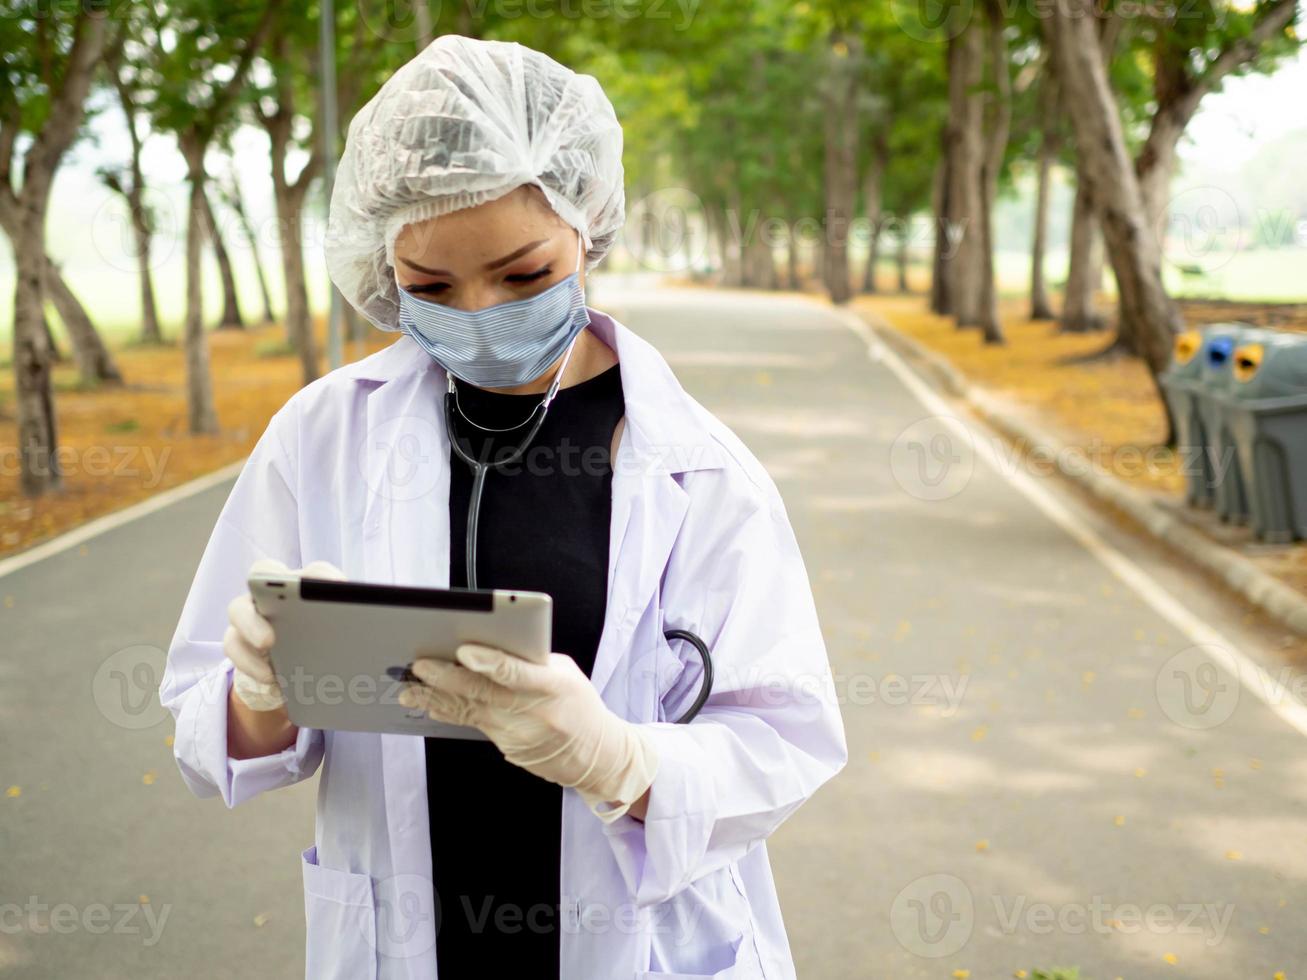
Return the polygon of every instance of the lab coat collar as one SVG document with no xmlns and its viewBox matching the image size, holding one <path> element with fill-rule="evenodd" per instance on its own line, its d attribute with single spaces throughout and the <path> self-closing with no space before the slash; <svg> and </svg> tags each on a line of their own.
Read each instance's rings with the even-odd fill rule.
<svg viewBox="0 0 1307 980">
<path fill-rule="evenodd" d="M 588 328 L 618 354 L 632 455 L 627 465 L 634 461 L 648 472 L 654 469 L 674 474 L 726 466 L 723 449 L 707 429 L 696 403 L 687 394 L 658 350 L 612 316 L 587 307 L 591 320 Z M 341 369 L 347 376 L 366 382 L 382 384 L 427 370 L 435 373 L 441 391 L 446 383 L 444 369 L 406 333 L 388 347 Z"/>
<path fill-rule="evenodd" d="M 680 477 L 688 471 L 728 468 L 731 458 L 704 420 L 712 417 L 682 388 L 659 351 L 609 315 L 591 309 L 591 330 L 618 353 L 627 421 L 613 464 L 612 507 L 609 547 L 608 614 L 590 679 L 618 712 L 629 691 L 607 689 L 642 615 L 657 598 L 659 584 L 691 501 Z M 387 348 L 352 366 L 351 375 L 361 381 L 381 383 L 366 395 L 368 441 L 364 472 L 378 482 L 367 496 L 364 518 L 369 580 L 440 586 L 448 584 L 448 465 L 414 471 L 413 459 L 448 460 L 449 447 L 443 420 L 444 370 L 414 341 L 406 335 Z M 413 528 L 439 529 L 432 535 L 414 534 Z"/>
</svg>

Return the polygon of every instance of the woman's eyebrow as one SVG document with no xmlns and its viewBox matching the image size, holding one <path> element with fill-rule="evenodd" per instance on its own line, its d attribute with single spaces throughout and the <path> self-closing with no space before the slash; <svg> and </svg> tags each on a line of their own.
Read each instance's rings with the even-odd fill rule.
<svg viewBox="0 0 1307 980">
<path fill-rule="evenodd" d="M 543 244 L 547 243 L 549 239 L 542 239 L 530 243 L 499 259 L 487 263 L 482 267 L 487 271 L 491 271 L 508 264 Z M 415 270 L 426 274 L 449 276 L 453 274 L 445 270 L 427 268 L 403 257 L 398 260 Z"/>
</svg>

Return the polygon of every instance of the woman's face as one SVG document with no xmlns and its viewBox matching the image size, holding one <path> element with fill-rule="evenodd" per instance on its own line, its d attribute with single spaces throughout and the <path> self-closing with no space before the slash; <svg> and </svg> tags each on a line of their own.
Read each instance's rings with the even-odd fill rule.
<svg viewBox="0 0 1307 980">
<path fill-rule="evenodd" d="M 469 312 L 535 295 L 572 274 L 578 268 L 578 234 L 551 209 L 537 188 L 525 184 L 491 202 L 404 227 L 395 241 L 395 268 L 398 285 L 420 299 Z M 584 259 L 580 264 L 580 280 L 584 284 Z"/>
</svg>

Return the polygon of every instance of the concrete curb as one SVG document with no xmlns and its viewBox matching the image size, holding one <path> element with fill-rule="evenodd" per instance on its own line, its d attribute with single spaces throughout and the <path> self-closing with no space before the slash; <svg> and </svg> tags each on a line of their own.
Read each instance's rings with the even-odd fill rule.
<svg viewBox="0 0 1307 980">
<path fill-rule="evenodd" d="M 875 333 L 880 340 L 904 357 L 925 380 L 941 391 L 964 402 L 993 427 L 1025 448 L 1042 447 L 1052 456 L 1059 472 L 1104 502 L 1120 510 L 1151 535 L 1197 565 L 1214 574 L 1229 587 L 1299 635 L 1307 636 L 1307 598 L 1247 559 L 1214 542 L 1162 508 L 1146 496 L 1107 473 L 1087 465 L 1068 465 L 1076 456 L 1059 439 L 1016 414 L 999 399 L 971 384 L 946 358 L 926 348 L 872 312 L 860 309 L 857 314 Z"/>
</svg>

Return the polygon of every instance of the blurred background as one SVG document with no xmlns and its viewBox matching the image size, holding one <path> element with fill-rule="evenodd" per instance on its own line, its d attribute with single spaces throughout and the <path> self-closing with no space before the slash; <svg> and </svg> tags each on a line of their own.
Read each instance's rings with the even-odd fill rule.
<svg viewBox="0 0 1307 980">
<path fill-rule="evenodd" d="M 851 768 L 778 835 L 774 856 L 801 975 L 817 977 L 1292 977 L 1307 974 L 1307 835 L 1301 666 L 1307 658 L 1307 154 L 1307 16 L 1296 1 L 1015 0 L 375 0 L 7 0 L 0 12 L 0 799 L 0 977 L 302 974 L 296 849 L 312 831 L 311 786 L 232 814 L 188 798 L 172 767 L 166 714 L 152 698 L 179 604 L 231 479 L 271 415 L 299 386 L 393 341 L 332 296 L 321 257 L 330 180 L 351 117 L 393 72 L 442 33 L 521 42 L 600 80 L 624 128 L 628 221 L 622 240 L 587 284 L 591 306 L 614 313 L 661 348 L 687 387 L 742 435 L 781 485 L 805 550 L 841 683 L 871 682 L 846 700 Z M 249 833 L 287 857 L 282 873 L 244 878 L 230 865 L 235 839 Z M 122 907 L 139 933 L 89 928 L 86 910 Z M 62 902 L 74 911 L 62 934 L 49 911 Z M 149 907 L 173 912 L 171 928 L 144 915 Z"/>
</svg>

